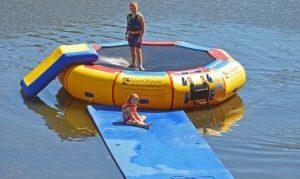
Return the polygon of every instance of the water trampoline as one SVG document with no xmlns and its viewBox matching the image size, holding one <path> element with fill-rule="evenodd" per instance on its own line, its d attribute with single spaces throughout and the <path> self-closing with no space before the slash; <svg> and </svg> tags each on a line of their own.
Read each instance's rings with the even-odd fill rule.
<svg viewBox="0 0 300 179">
<path fill-rule="evenodd" d="M 164 109 L 174 109 L 194 107 L 220 103 L 233 95 L 244 85 L 246 78 L 246 74 L 244 69 L 240 63 L 235 60 L 227 53 L 223 50 L 215 48 L 208 48 L 183 42 L 155 41 L 144 41 L 142 48 L 145 71 L 137 71 L 136 69 L 125 67 L 130 63 L 131 59 L 129 48 L 126 41 L 112 43 L 95 45 L 89 46 L 97 52 L 98 56 L 98 60 L 90 64 L 71 65 L 59 74 L 59 78 L 66 91 L 76 98 L 96 104 L 115 105 L 122 105 L 131 93 L 136 93 L 141 97 L 140 104 L 141 108 Z"/>
</svg>

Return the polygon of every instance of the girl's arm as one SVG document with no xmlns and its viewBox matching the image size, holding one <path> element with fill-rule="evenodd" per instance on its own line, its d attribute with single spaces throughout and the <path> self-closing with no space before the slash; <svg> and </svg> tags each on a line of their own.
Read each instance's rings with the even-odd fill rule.
<svg viewBox="0 0 300 179">
<path fill-rule="evenodd" d="M 144 18 L 142 15 L 140 19 L 141 27 L 140 36 L 139 41 L 142 42 L 143 37 L 145 30 L 145 25 Z"/>
<path fill-rule="evenodd" d="M 131 110 L 133 109 L 129 108 L 127 108 L 123 110 L 123 113 L 125 113 L 125 116 L 130 117 L 134 120 L 133 121 L 141 122 L 140 121 L 140 116 L 139 115 L 135 115 L 137 114 Z"/>
<path fill-rule="evenodd" d="M 128 30 L 126 26 L 125 39 L 128 40 Z"/>
<path fill-rule="evenodd" d="M 136 109 L 130 112 L 132 113 L 130 114 L 133 120 L 139 122 L 141 122 L 141 119 L 136 110 Z"/>
<path fill-rule="evenodd" d="M 141 121 L 137 116 L 133 115 L 131 115 L 133 120 L 137 122 L 141 122 Z"/>
<path fill-rule="evenodd" d="M 128 40 L 128 32 L 129 34 L 128 29 L 128 14 L 127 16 L 127 23 L 126 27 L 125 36 L 126 40 Z"/>
</svg>

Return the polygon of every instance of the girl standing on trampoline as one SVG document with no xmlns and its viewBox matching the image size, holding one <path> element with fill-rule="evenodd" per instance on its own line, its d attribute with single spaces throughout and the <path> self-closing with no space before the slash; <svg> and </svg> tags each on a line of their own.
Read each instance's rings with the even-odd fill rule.
<svg viewBox="0 0 300 179">
<path fill-rule="evenodd" d="M 127 28 L 125 33 L 126 39 L 127 40 L 130 47 L 132 59 L 132 63 L 128 66 L 131 67 L 137 67 L 136 62 L 136 57 L 138 58 L 139 68 L 139 70 L 145 70 L 143 67 L 142 55 L 141 46 L 143 38 L 145 25 L 144 20 L 143 14 L 139 12 L 138 11 L 138 3 L 136 2 L 131 2 L 129 8 L 130 6 L 130 12 L 127 16 Z"/>
</svg>

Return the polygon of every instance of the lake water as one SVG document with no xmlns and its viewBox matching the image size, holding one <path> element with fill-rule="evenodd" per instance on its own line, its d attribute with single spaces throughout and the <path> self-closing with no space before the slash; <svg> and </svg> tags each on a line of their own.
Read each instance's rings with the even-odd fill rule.
<svg viewBox="0 0 300 179">
<path fill-rule="evenodd" d="M 300 178 L 300 116 L 299 112 L 300 94 L 300 1 L 296 0 L 277 1 L 265 0 L 260 1 L 218 0 L 213 1 L 207 0 L 200 1 L 194 0 L 181 1 L 177 0 L 164 1 L 160 0 L 153 1 L 139 0 L 141 10 L 145 16 L 147 29 L 145 40 L 179 40 L 206 46 L 223 48 L 243 64 L 247 72 L 247 83 L 238 95 L 223 103 L 210 109 L 198 109 L 187 112 L 199 131 L 206 134 L 205 138 L 218 156 L 235 177 L 240 179 L 267 178 L 278 179 L 283 178 L 296 179 Z M 121 174 L 114 163 L 86 112 L 86 104 L 69 96 L 56 79 L 32 101 L 24 100 L 20 94 L 19 80 L 60 44 L 89 43 L 102 43 L 123 40 L 129 1 L 106 0 L 62 0 L 29 0 L 25 1 L 17 0 L 1 1 L 0 16 L 0 93 L 0 130 L 0 178 L 122 178 Z"/>
</svg>

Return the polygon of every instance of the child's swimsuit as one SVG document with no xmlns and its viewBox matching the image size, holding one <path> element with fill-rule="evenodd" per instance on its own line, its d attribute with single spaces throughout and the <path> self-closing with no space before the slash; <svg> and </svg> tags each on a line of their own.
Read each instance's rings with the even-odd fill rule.
<svg viewBox="0 0 300 179">
<path fill-rule="evenodd" d="M 122 106 L 123 116 L 123 123 L 126 124 L 126 122 L 132 120 L 136 119 L 140 121 L 139 118 L 138 114 L 137 113 L 137 105 L 132 104 L 128 103 L 127 103 Z M 128 112 L 132 115 L 126 116 L 126 115 L 127 111 Z M 133 117 L 134 115 L 134 119 Z"/>
<path fill-rule="evenodd" d="M 137 15 L 133 17 L 132 14 L 128 14 L 127 17 L 127 30 L 129 31 L 128 40 L 129 45 L 130 47 L 141 48 L 141 43 L 138 42 L 140 35 L 140 33 L 137 33 L 141 31 L 142 27 L 140 20 L 141 19 L 143 15 L 141 13 L 137 13 Z M 136 32 L 136 34 L 131 33 L 130 32 Z"/>
</svg>

